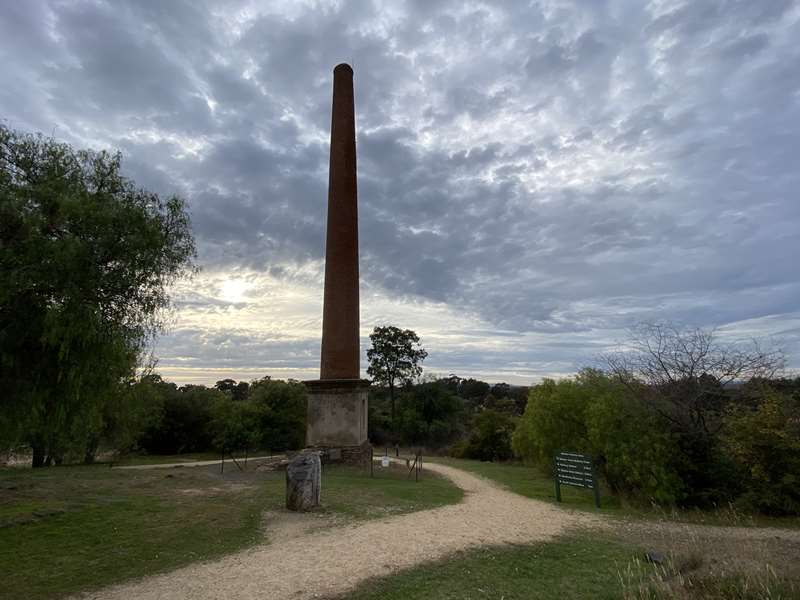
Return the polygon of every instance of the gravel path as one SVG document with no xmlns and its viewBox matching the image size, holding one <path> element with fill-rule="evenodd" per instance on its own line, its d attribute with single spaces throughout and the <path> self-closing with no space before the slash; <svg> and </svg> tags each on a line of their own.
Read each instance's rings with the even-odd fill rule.
<svg viewBox="0 0 800 600">
<path fill-rule="evenodd" d="M 157 463 L 128 465 L 114 466 L 113 468 L 117 470 L 147 470 L 171 468 L 207 466 L 221 464 L 218 458 L 213 460 L 203 460 L 199 461 L 191 460 L 169 463 Z M 248 458 L 248 463 L 260 461 L 275 460 L 279 460 L 285 456 L 281 455 L 272 455 L 270 456 L 252 457 Z M 223 461 L 226 466 L 232 466 L 235 462 L 233 459 L 227 458 Z M 237 458 L 240 464 L 244 463 L 244 458 Z"/>
<path fill-rule="evenodd" d="M 487 480 L 452 467 L 429 463 L 424 468 L 448 477 L 465 492 L 464 501 L 454 505 L 379 520 L 308 532 L 319 519 L 313 515 L 279 515 L 275 528 L 268 522 L 266 532 L 273 543 L 261 545 L 209 562 L 193 564 L 169 573 L 98 591 L 81 597 L 94 599 L 147 600 L 182 598 L 202 599 L 294 599 L 317 598 L 346 592 L 365 579 L 441 558 L 456 551 L 476 546 L 509 543 L 527 543 L 549 539 L 574 526 L 604 527 L 602 520 L 587 514 L 568 511 L 503 490 Z"/>
</svg>

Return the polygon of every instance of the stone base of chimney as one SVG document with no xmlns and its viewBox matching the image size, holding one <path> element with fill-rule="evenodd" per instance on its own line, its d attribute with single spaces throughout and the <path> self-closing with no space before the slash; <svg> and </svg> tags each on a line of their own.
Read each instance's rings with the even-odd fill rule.
<svg viewBox="0 0 800 600">
<path fill-rule="evenodd" d="M 368 442 L 368 399 L 369 381 L 358 379 L 338 379 L 334 380 L 314 380 L 304 382 L 308 389 L 306 446 L 321 449 L 352 448 L 361 447 Z"/>
</svg>

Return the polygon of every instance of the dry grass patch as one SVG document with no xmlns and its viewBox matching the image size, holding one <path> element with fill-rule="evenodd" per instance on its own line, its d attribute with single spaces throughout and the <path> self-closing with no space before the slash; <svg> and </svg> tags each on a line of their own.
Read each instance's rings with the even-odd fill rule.
<svg viewBox="0 0 800 600">
<path fill-rule="evenodd" d="M 617 531 L 630 543 L 662 553 L 666 559 L 660 564 L 647 563 L 640 553 L 619 572 L 626 599 L 725 599 L 787 599 L 800 597 L 800 538 L 795 531 L 724 527 L 708 527 L 670 523 L 653 524 L 627 523 Z"/>
</svg>

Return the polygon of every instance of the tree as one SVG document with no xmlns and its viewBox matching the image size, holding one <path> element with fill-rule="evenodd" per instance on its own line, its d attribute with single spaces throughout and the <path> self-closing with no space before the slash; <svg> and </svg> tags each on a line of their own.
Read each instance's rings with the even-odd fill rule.
<svg viewBox="0 0 800 600">
<path fill-rule="evenodd" d="M 456 375 L 451 373 L 447 377 L 439 378 L 438 381 L 447 387 L 448 391 L 453 394 L 458 395 L 459 387 L 462 379 Z"/>
<path fill-rule="evenodd" d="M 603 357 L 609 371 L 626 388 L 633 398 L 662 419 L 664 428 L 674 437 L 677 447 L 675 468 L 687 491 L 686 504 L 707 505 L 729 501 L 739 493 L 742 479 L 736 471 L 735 462 L 722 446 L 720 435 L 728 408 L 742 403 L 757 404 L 761 399 L 748 398 L 750 381 L 770 379 L 783 368 L 784 358 L 782 351 L 762 348 L 756 340 L 746 344 L 723 343 L 715 338 L 714 331 L 694 328 L 680 328 L 670 324 L 644 323 L 632 328 L 626 349 Z"/>
<path fill-rule="evenodd" d="M 730 414 L 726 416 L 726 426 L 723 437 L 723 443 L 738 465 L 740 474 L 745 481 L 744 492 L 739 501 L 744 507 L 765 513 L 783 515 L 800 514 L 800 397 L 774 389 L 770 386 L 764 386 L 762 402 L 754 409 L 743 405 L 731 407 Z M 783 387 L 784 382 L 777 382 L 777 388 Z"/>
<path fill-rule="evenodd" d="M 164 310 L 169 306 L 168 287 L 192 268 L 195 249 L 184 201 L 176 197 L 164 199 L 140 188 L 121 175 L 121 155 L 79 150 L 40 136 L 21 135 L 0 125 L 0 351 L 0 384 L 4 391 L 0 406 L 5 421 L 16 423 L 15 431 L 0 432 L 7 442 L 26 441 L 32 446 L 35 467 L 61 460 L 68 449 L 80 450 L 102 425 L 101 408 L 109 390 L 131 375 L 141 355 L 162 327 Z"/>
<path fill-rule="evenodd" d="M 165 384 L 159 375 L 148 372 L 141 375 L 138 379 L 130 378 L 121 382 L 108 391 L 102 403 L 101 417 L 102 425 L 90 434 L 85 449 L 84 462 L 90 464 L 94 462 L 97 451 L 101 444 L 121 455 L 137 449 L 138 443 L 144 432 L 157 426 L 164 417 L 164 397 L 159 391 Z"/>
<path fill-rule="evenodd" d="M 419 344 L 419 337 L 415 332 L 409 329 L 402 330 L 394 326 L 375 327 L 370 337 L 373 346 L 366 352 L 369 364 L 367 374 L 374 380 L 388 387 L 390 395 L 391 409 L 391 423 L 395 424 L 395 390 L 397 383 L 406 384 L 412 381 L 422 373 L 422 369 L 420 365 L 429 354 Z"/>
<path fill-rule="evenodd" d="M 468 439 L 463 451 L 463 457 L 486 461 L 503 461 L 511 459 L 513 455 L 512 448 L 512 437 L 515 427 L 515 420 L 507 414 L 493 409 L 487 409 L 482 411 L 475 417 L 473 430 Z"/>
<path fill-rule="evenodd" d="M 625 386 L 615 379 L 595 370 L 585 369 L 574 378 L 556 382 L 548 379 L 530 389 L 527 407 L 513 435 L 512 446 L 518 456 L 552 471 L 556 452 L 567 450 L 590 454 L 597 463 L 601 474 L 613 490 L 634 493 L 659 502 L 672 502 L 679 499 L 683 485 L 674 468 L 675 453 L 671 436 L 665 432 L 660 419 L 632 397 Z"/>
<path fill-rule="evenodd" d="M 252 401 L 231 402 L 226 399 L 216 403 L 212 409 L 212 419 L 209 425 L 211 432 L 211 438 L 215 449 L 224 454 L 243 449 L 247 451 L 260 443 L 260 426 L 264 410 L 263 407 Z"/>
<path fill-rule="evenodd" d="M 683 430 L 697 431 L 705 435 L 717 434 L 722 425 L 723 409 L 728 395 L 725 390 L 753 379 L 770 379 L 784 366 L 784 357 L 781 351 L 763 349 L 756 341 L 746 345 L 727 344 L 716 341 L 714 331 L 695 328 L 679 328 L 672 324 L 642 323 L 631 330 L 626 350 L 606 355 L 603 359 L 610 373 L 631 389 L 635 389 L 650 406 L 675 426 Z"/>
<path fill-rule="evenodd" d="M 467 401 L 473 410 L 478 410 L 482 404 L 484 399 L 490 391 L 491 387 L 488 383 L 472 378 L 460 380 L 458 395 Z"/>
<path fill-rule="evenodd" d="M 251 383 L 249 401 L 261 407 L 260 442 L 262 447 L 277 450 L 295 450 L 303 447 L 305 441 L 306 427 L 307 389 L 302 383 L 291 380 L 287 381 L 271 380 L 268 376 Z"/>
<path fill-rule="evenodd" d="M 215 415 L 214 410 L 218 404 L 231 401 L 223 393 L 216 389 L 198 385 L 188 385 L 178 388 L 172 383 L 161 383 L 157 387 L 162 397 L 162 413 L 160 419 L 145 431 L 139 442 L 142 448 L 152 454 L 176 454 L 206 451 L 212 447 L 212 438 L 214 434 L 210 425 Z"/>
<path fill-rule="evenodd" d="M 432 447 L 439 447 L 448 443 L 461 431 L 460 417 L 462 410 L 462 404 L 459 398 L 454 394 L 441 381 L 434 381 L 407 387 L 402 396 L 403 401 L 399 416 L 398 429 L 405 443 L 424 443 Z"/>
<path fill-rule="evenodd" d="M 229 394 L 234 401 L 240 401 L 244 400 L 248 397 L 249 385 L 246 381 L 242 381 L 238 383 L 232 379 L 222 379 L 224 380 L 217 381 L 214 387 L 221 391 Z"/>
<path fill-rule="evenodd" d="M 511 396 L 511 387 L 509 384 L 502 382 L 491 386 L 491 393 L 494 397 L 498 399 L 507 398 Z"/>
</svg>

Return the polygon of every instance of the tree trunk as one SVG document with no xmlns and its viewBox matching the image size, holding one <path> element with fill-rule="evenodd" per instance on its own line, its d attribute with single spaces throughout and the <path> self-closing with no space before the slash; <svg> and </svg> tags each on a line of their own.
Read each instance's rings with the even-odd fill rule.
<svg viewBox="0 0 800 600">
<path fill-rule="evenodd" d="M 90 465 L 95 463 L 96 457 L 96 448 L 87 448 L 86 452 L 84 456 L 84 461 L 83 461 L 85 465 Z"/>
<path fill-rule="evenodd" d="M 394 391 L 394 387 L 390 382 L 389 388 L 390 392 L 391 410 L 391 421 L 392 431 L 394 435 L 396 429 L 395 416 L 395 402 Z"/>
<path fill-rule="evenodd" d="M 32 468 L 41 468 L 45 466 L 45 448 L 40 445 L 36 444 L 32 446 L 33 455 Z"/>
<path fill-rule="evenodd" d="M 84 457 L 84 464 L 89 465 L 94 463 L 96 459 L 96 456 L 99 445 L 99 438 L 93 437 L 88 441 Z"/>
</svg>

